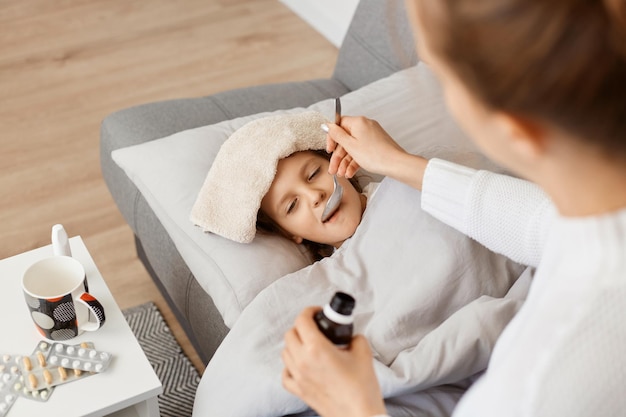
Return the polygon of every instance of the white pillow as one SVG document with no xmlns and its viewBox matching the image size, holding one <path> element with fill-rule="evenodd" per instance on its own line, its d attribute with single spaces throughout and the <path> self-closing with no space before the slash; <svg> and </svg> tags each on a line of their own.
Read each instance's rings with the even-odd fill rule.
<svg viewBox="0 0 626 417">
<path fill-rule="evenodd" d="M 251 244 L 239 244 L 215 235 L 204 233 L 190 222 L 189 214 L 212 163 L 222 143 L 237 129 L 252 120 L 274 114 L 295 113 L 311 110 L 318 111 L 332 119 L 334 112 L 334 100 L 328 99 L 308 107 L 248 116 L 185 131 L 160 139 L 113 151 L 112 157 L 139 189 L 171 237 L 177 249 L 204 290 L 211 296 L 228 327 L 232 327 L 243 309 L 264 288 L 277 279 L 311 263 L 304 250 L 292 242 L 276 236 L 258 236 Z M 421 64 L 377 81 L 342 97 L 342 105 L 345 115 L 362 115 L 375 119 L 408 151 L 428 157 L 438 157 L 462 163 L 476 168 L 483 167 L 493 168 L 459 129 L 447 113 L 437 81 L 425 64 Z M 380 181 L 382 177 L 370 174 L 367 179 Z"/>
</svg>

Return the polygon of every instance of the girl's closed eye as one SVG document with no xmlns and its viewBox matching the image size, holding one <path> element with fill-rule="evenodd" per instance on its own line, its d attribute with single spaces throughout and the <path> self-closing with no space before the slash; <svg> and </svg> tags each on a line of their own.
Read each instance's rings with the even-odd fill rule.
<svg viewBox="0 0 626 417">
<path fill-rule="evenodd" d="M 309 175 L 308 180 L 308 181 L 312 181 L 317 175 L 320 171 L 320 167 L 318 167 Z"/>
<path fill-rule="evenodd" d="M 296 207 L 297 201 L 297 199 L 293 199 L 288 205 L 287 208 L 287 214 L 291 214 Z"/>
</svg>

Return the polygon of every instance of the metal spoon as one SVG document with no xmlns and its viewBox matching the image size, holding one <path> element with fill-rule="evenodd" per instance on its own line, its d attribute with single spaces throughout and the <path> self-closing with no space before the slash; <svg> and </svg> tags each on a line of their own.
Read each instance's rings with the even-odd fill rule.
<svg viewBox="0 0 626 417">
<path fill-rule="evenodd" d="M 338 208 L 342 198 L 343 194 L 343 188 L 338 182 L 336 175 L 333 175 L 334 189 L 326 204 L 326 205 L 321 217 L 321 221 L 325 222 L 335 213 Z M 340 125 L 341 117 L 341 106 L 340 99 L 336 97 L 335 102 L 335 123 Z"/>
<path fill-rule="evenodd" d="M 322 222 L 326 222 L 337 210 L 341 201 L 343 194 L 343 188 L 338 182 L 336 175 L 333 176 L 334 185 L 334 189 L 326 204 L 326 206 L 322 214 L 321 219 Z"/>
</svg>

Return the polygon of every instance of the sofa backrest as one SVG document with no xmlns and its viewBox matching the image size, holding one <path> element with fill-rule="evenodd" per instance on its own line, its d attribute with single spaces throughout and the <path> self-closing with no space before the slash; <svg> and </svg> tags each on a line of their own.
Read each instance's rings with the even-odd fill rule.
<svg viewBox="0 0 626 417">
<path fill-rule="evenodd" d="M 354 90 L 397 71 L 417 64 L 418 59 L 411 27 L 406 14 L 405 0 L 360 0 L 340 50 L 333 77 L 347 86 L 350 90 Z"/>
</svg>

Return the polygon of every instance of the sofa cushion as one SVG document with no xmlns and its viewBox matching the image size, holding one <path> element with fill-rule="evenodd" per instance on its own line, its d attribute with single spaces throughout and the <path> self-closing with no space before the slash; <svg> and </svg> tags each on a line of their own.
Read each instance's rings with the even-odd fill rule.
<svg viewBox="0 0 626 417">
<path fill-rule="evenodd" d="M 227 326 L 232 327 L 241 312 L 260 291 L 277 279 L 309 264 L 310 260 L 303 248 L 288 240 L 277 236 L 258 236 L 250 244 L 239 244 L 213 234 L 204 233 L 189 220 L 189 214 L 214 159 L 221 145 L 235 130 L 254 119 L 274 114 L 297 113 L 309 110 L 318 111 L 332 119 L 334 108 L 334 99 L 322 101 L 308 107 L 252 115 L 180 132 L 164 138 L 113 151 L 112 157 L 139 189 L 171 237 L 177 249 L 204 290 L 212 297 Z M 457 127 L 447 112 L 436 79 L 425 64 L 421 64 L 399 72 L 342 96 L 342 106 L 346 115 L 362 115 L 376 119 L 407 151 L 429 157 L 440 157 L 474 167 L 494 168 Z M 383 179 L 377 175 L 366 173 L 360 177 L 363 183 Z"/>
</svg>

